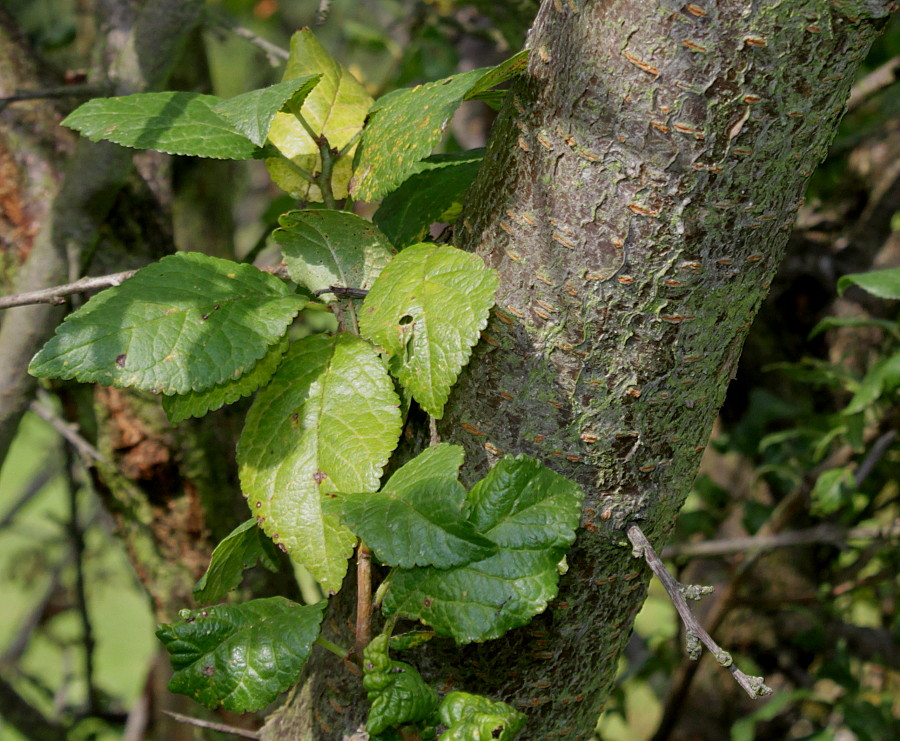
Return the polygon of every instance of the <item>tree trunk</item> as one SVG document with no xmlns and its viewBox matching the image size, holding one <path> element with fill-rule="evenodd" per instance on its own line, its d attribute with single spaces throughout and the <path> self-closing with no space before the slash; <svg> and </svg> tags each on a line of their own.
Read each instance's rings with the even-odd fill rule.
<svg viewBox="0 0 900 741">
<path fill-rule="evenodd" d="M 529 715 L 522 739 L 589 738 L 615 677 L 616 665 L 646 592 L 648 569 L 633 557 L 623 532 L 627 523 L 638 522 L 655 545 L 665 540 L 692 481 L 748 330 L 779 262 L 810 174 L 828 150 L 858 64 L 895 3 L 887 0 L 677 2 L 633 0 L 546 0 L 531 31 L 529 73 L 514 87 L 494 128 L 487 158 L 459 222 L 455 244 L 478 252 L 502 277 L 497 309 L 440 425 L 442 438 L 465 445 L 469 475 L 477 479 L 500 454 L 529 453 L 582 484 L 586 494 L 581 530 L 555 602 L 530 625 L 488 645 L 457 649 L 448 641 L 432 641 L 416 663 L 440 689 L 459 688 L 506 700 Z M 365 717 L 331 657 L 311 663 L 308 682 L 263 731 L 266 739 L 347 739 Z M 344 632 L 353 589 L 347 584 L 334 605 L 329 630 Z"/>
</svg>

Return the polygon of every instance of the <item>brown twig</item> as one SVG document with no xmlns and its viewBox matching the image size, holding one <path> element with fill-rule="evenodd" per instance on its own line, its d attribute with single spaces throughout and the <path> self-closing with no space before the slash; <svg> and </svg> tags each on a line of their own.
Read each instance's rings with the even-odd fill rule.
<svg viewBox="0 0 900 741">
<path fill-rule="evenodd" d="M 720 647 L 698 622 L 687 603 L 686 596 L 695 599 L 712 591 L 712 587 L 699 587 L 692 585 L 682 585 L 668 571 L 640 528 L 632 523 L 625 531 L 634 548 L 634 556 L 643 557 L 653 572 L 662 583 L 685 625 L 688 656 L 693 660 L 699 659 L 702 643 L 713 655 L 719 664 L 727 668 L 738 683 L 753 700 L 771 694 L 772 690 L 764 682 L 764 678 L 747 675 L 736 667 L 730 654 Z"/>
<path fill-rule="evenodd" d="M 220 723 L 208 721 L 174 712 L 166 710 L 162 712 L 171 717 L 177 721 L 183 723 L 206 729 L 250 739 L 261 739 L 262 737 L 260 733 Z"/>
<path fill-rule="evenodd" d="M 853 111 L 880 91 L 900 80 L 900 55 L 889 60 L 861 79 L 852 87 L 847 104 L 847 112 Z"/>
<path fill-rule="evenodd" d="M 357 549 L 357 609 L 356 620 L 355 653 L 361 663 L 363 651 L 371 640 L 372 602 L 372 575 L 371 550 L 361 541 Z"/>
<path fill-rule="evenodd" d="M 65 302 L 65 296 L 83 292 L 117 286 L 135 274 L 136 270 L 131 270 L 102 276 L 88 277 L 69 283 L 44 289 L 0 297 L 0 310 L 20 306 L 38 304 L 61 304 Z"/>
<path fill-rule="evenodd" d="M 884 528 L 859 528 L 847 529 L 825 524 L 802 530 L 769 535 L 753 536 L 667 546 L 662 552 L 662 558 L 672 558 L 678 556 L 695 557 L 728 555 L 729 554 L 770 550 L 778 548 L 817 543 L 827 543 L 839 546 L 849 540 L 884 540 L 900 537 L 900 520 Z"/>
</svg>

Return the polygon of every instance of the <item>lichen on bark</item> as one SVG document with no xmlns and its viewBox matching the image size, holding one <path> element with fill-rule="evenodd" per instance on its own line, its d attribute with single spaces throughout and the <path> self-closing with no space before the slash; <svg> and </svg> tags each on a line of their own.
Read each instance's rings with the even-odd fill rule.
<svg viewBox="0 0 900 741">
<path fill-rule="evenodd" d="M 655 545 L 666 539 L 690 486 L 749 327 L 775 271 L 810 175 L 830 144 L 857 68 L 893 2 L 675 2 L 547 0 L 529 36 L 529 71 L 510 93 L 492 134 L 487 157 L 457 226 L 455 244 L 478 252 L 502 277 L 496 311 L 439 427 L 442 438 L 465 445 L 469 479 L 478 478 L 502 453 L 529 453 L 583 485 L 586 495 L 581 530 L 556 602 L 532 623 L 485 647 L 457 648 L 432 640 L 417 662 L 424 675 L 443 689 L 464 689 L 507 701 L 529 715 L 521 739 L 588 738 L 614 680 L 617 663 L 645 594 L 648 572 L 625 545 L 624 526 L 636 520 Z M 337 713 L 320 703 L 292 738 L 325 739 L 352 735 L 360 713 Z M 322 665 L 314 665 L 302 697 L 324 699 L 328 692 Z M 289 704 L 263 737 L 287 739 L 276 730 L 302 706 Z"/>
</svg>

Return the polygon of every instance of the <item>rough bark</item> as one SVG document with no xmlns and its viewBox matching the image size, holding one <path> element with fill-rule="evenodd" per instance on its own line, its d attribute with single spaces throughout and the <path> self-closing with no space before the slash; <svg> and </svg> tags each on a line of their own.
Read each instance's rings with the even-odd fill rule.
<svg viewBox="0 0 900 741">
<path fill-rule="evenodd" d="M 624 526 L 637 520 L 655 545 L 664 540 L 689 489 L 750 324 L 774 274 L 812 169 L 826 155 L 857 67 L 894 2 L 763 1 L 682 2 L 547 0 L 531 30 L 529 72 L 509 95 L 458 229 L 456 244 L 480 253 L 502 276 L 497 310 L 440 426 L 442 438 L 465 445 L 470 476 L 477 477 L 501 454 L 523 452 L 537 457 L 583 485 L 587 496 L 580 533 L 556 602 L 530 625 L 484 647 L 457 648 L 433 640 L 417 663 L 441 689 L 459 688 L 504 699 L 529 714 L 524 739 L 589 738 L 614 678 L 619 657 L 646 591 L 648 572 L 625 545 Z M 334 661 L 322 660 L 295 698 L 266 728 L 265 739 L 331 739 L 356 733 L 362 716 Z M 331 630 L 345 631 L 348 596 L 334 606 Z"/>
</svg>

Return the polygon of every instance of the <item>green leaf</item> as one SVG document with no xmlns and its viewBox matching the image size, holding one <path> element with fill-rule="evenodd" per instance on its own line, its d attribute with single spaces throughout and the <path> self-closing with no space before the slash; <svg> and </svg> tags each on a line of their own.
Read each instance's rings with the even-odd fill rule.
<svg viewBox="0 0 900 741">
<path fill-rule="evenodd" d="M 455 445 L 441 444 L 429 448 L 399 469 L 378 494 L 345 494 L 342 498 L 341 519 L 367 544 L 382 563 L 407 568 L 430 565 L 444 568 L 483 559 L 495 552 L 497 547 L 477 531 L 464 517 L 466 491 L 456 478 L 463 459 L 463 448 Z"/>
<path fill-rule="evenodd" d="M 263 89 L 256 90 L 222 101 L 215 106 L 214 110 L 235 130 L 260 147 L 265 144 L 274 116 L 289 103 L 300 107 L 310 92 L 321 79 L 321 75 L 314 74 L 288 79 Z"/>
<path fill-rule="evenodd" d="M 340 150 L 347 146 L 361 130 L 373 100 L 348 70 L 336 62 L 321 45 L 308 28 L 295 33 L 291 40 L 290 55 L 284 74 L 284 80 L 319 74 L 323 77 L 303 103 L 300 113 L 317 135 L 324 135 L 332 148 Z M 292 114 L 278 112 L 269 131 L 269 139 L 285 157 L 311 174 L 321 171 L 321 159 L 318 146 Z M 321 202 L 322 196 L 317 186 L 311 184 L 292 170 L 289 165 L 276 158 L 267 159 L 267 169 L 277 185 L 299 199 Z M 347 196 L 347 188 L 352 172 L 352 163 L 356 148 L 354 144 L 336 163 L 332 179 L 333 196 L 340 199 Z"/>
<path fill-rule="evenodd" d="M 250 601 L 239 605 L 220 605 L 192 611 L 184 610 L 180 621 L 160 626 L 157 635 L 168 651 L 175 672 L 168 685 L 169 691 L 187 695 L 209 708 L 221 707 L 239 713 L 258 710 L 275 700 L 279 694 L 295 683 L 318 635 L 326 602 L 302 606 L 280 597 Z"/>
<path fill-rule="evenodd" d="M 168 256 L 148 266 L 117 287 L 107 289 L 89 300 L 82 308 L 66 317 L 54 336 L 32 360 L 28 371 L 35 376 L 68 379 L 175 394 L 200 391 L 244 375 L 281 339 L 295 316 L 307 304 L 305 298 L 293 294 L 284 282 L 253 267 L 189 251 Z"/>
<path fill-rule="evenodd" d="M 117 97 L 93 99 L 80 106 L 63 121 L 63 125 L 78 131 L 92 141 L 106 140 L 128 147 L 153 150 L 174 154 L 212 158 L 241 160 L 258 156 L 261 151 L 251 140 L 234 129 L 214 108 L 223 100 L 217 97 L 188 92 L 156 92 Z"/>
<path fill-rule="evenodd" d="M 468 92 L 465 97 L 466 101 L 478 98 L 492 88 L 503 83 L 520 74 L 526 69 L 529 56 L 529 49 L 524 49 L 503 62 L 488 70 Z"/>
<path fill-rule="evenodd" d="M 886 393 L 891 391 L 900 384 L 900 351 L 896 351 L 893 355 L 880 359 L 871 366 L 867 372 L 854 396 L 841 414 L 850 415 L 862 412 Z"/>
<path fill-rule="evenodd" d="M 808 335 L 809 340 L 828 330 L 833 328 L 852 327 L 877 327 L 892 335 L 895 339 L 900 339 L 900 324 L 896 321 L 875 318 L 873 317 L 826 317 L 819 322 Z"/>
<path fill-rule="evenodd" d="M 281 249 L 291 278 L 313 292 L 335 285 L 368 289 L 393 256 L 394 251 L 385 235 L 375 226 L 352 213 L 329 210 L 290 211 L 279 218 L 280 227 L 272 235 Z"/>
<path fill-rule="evenodd" d="M 210 411 L 214 411 L 225 405 L 233 403 L 255 391 L 269 380 L 276 370 L 289 346 L 289 340 L 285 337 L 281 342 L 272 345 L 266 354 L 248 371 L 238 379 L 227 381 L 202 391 L 162 397 L 162 405 L 170 422 L 176 424 L 190 417 L 201 417 Z"/>
<path fill-rule="evenodd" d="M 849 468 L 843 467 L 826 471 L 819 476 L 810 496 L 813 504 L 812 508 L 815 513 L 823 516 L 832 514 L 840 509 L 842 505 L 848 502 L 850 496 L 856 489 L 855 479 L 852 472 Z"/>
<path fill-rule="evenodd" d="M 382 634 L 373 639 L 364 651 L 364 670 L 363 685 L 371 705 L 366 726 L 368 734 L 377 735 L 391 727 L 423 721 L 431 716 L 438 704 L 437 692 L 426 683 L 416 669 L 408 664 L 390 659 L 387 654 L 388 636 Z"/>
<path fill-rule="evenodd" d="M 465 195 L 481 164 L 484 150 L 473 150 L 465 153 L 446 155 L 434 155 L 416 165 L 416 172 L 411 176 L 396 190 L 387 195 L 373 218 L 374 223 L 384 232 L 396 247 L 401 248 L 422 241 L 432 223 L 439 221 L 452 221 L 457 215 Z"/>
<path fill-rule="evenodd" d="M 419 620 L 432 626 L 439 635 L 452 636 L 459 644 L 499 637 L 509 629 L 528 623 L 534 615 L 542 612 L 556 593 L 558 578 L 557 565 L 574 540 L 583 494 L 577 485 L 527 456 L 504 457 L 488 475 L 471 490 L 468 498 L 470 523 L 500 547 L 498 553 L 482 561 L 442 570 L 431 567 L 394 571 L 383 605 L 384 614 Z"/>
<path fill-rule="evenodd" d="M 856 285 L 876 297 L 888 299 L 900 299 L 900 267 L 863 273 L 852 274 L 841 277 L 838 281 L 838 292 L 841 296 L 850 285 Z"/>
<path fill-rule="evenodd" d="M 427 157 L 439 142 L 448 121 L 465 96 L 484 74 L 484 69 L 466 72 L 410 89 L 393 93 L 377 105 L 363 134 L 357 169 L 350 186 L 350 191 L 354 198 L 369 201 L 377 200 L 396 188 L 413 173 L 415 164 Z"/>
<path fill-rule="evenodd" d="M 483 96 L 488 89 L 509 79 L 523 70 L 527 62 L 527 52 L 521 52 L 497 67 L 473 70 L 409 89 L 395 91 L 377 101 L 370 114 L 370 120 L 363 133 L 357 169 L 350 186 L 350 191 L 354 198 L 369 201 L 377 200 L 392 191 L 415 172 L 415 165 L 428 156 L 441 139 L 445 126 L 458 106 L 466 99 Z"/>
<path fill-rule="evenodd" d="M 436 418 L 441 418 L 450 390 L 486 324 L 498 283 L 495 271 L 487 268 L 478 256 L 444 245 L 420 244 L 406 248 L 390 262 L 365 298 L 360 318 L 360 333 L 392 356 L 392 371 L 426 411 Z"/>
<path fill-rule="evenodd" d="M 230 591 L 238 587 L 242 579 L 243 571 L 256 565 L 258 561 L 271 571 L 277 571 L 277 554 L 273 543 L 262 533 L 255 520 L 251 519 L 240 525 L 221 541 L 214 550 L 207 570 L 193 589 L 194 596 L 200 603 L 209 603 L 217 601 Z"/>
<path fill-rule="evenodd" d="M 439 708 L 440 721 L 449 728 L 439 737 L 438 741 L 511 741 L 526 722 L 526 716 L 508 704 L 498 701 L 492 701 L 483 696 L 456 691 L 452 691 L 445 696 Z"/>
<path fill-rule="evenodd" d="M 267 534 L 313 575 L 327 592 L 338 592 L 356 539 L 333 513 L 323 511 L 323 499 L 334 497 L 336 492 L 371 492 L 377 490 L 382 470 L 396 444 L 400 431 L 399 401 L 385 367 L 375 350 L 361 338 L 346 334 L 330 336 L 320 334 L 307 337 L 294 344 L 269 384 L 259 392 L 249 413 L 238 447 L 239 477 L 252 511 Z"/>
</svg>

